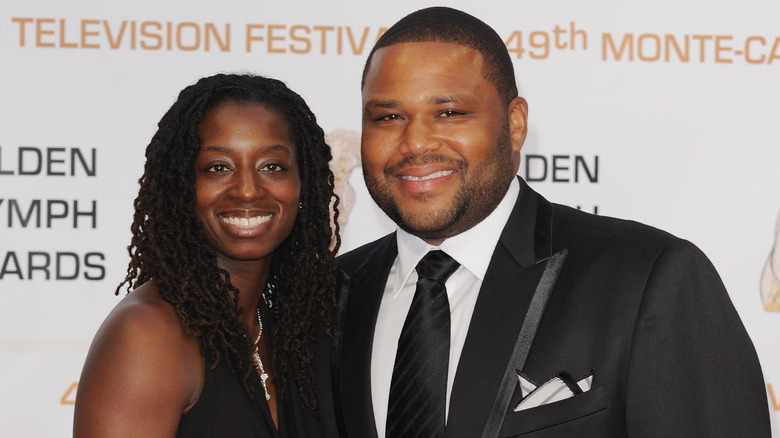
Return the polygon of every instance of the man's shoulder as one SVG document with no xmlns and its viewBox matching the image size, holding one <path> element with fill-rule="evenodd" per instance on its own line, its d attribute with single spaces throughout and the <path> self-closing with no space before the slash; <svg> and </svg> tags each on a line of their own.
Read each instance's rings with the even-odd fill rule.
<svg viewBox="0 0 780 438">
<path fill-rule="evenodd" d="M 356 272 L 362 266 L 379 255 L 389 245 L 393 243 L 395 239 L 395 233 L 393 232 L 382 237 L 338 256 L 337 258 L 340 268 L 346 272 L 351 274 Z"/>
<path fill-rule="evenodd" d="M 636 250 L 658 250 L 664 247 L 673 246 L 691 246 L 689 242 L 661 229 L 637 221 L 593 214 L 569 207 L 553 203 L 553 235 L 555 240 L 560 240 L 567 243 L 578 243 L 590 246 L 625 246 L 632 247 Z"/>
</svg>

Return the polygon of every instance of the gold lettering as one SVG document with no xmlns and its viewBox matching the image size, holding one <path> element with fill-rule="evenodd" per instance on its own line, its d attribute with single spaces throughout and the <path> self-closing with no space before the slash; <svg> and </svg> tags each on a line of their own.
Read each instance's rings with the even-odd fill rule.
<svg viewBox="0 0 780 438">
<path fill-rule="evenodd" d="M 633 62 L 633 34 L 629 33 L 625 34 L 619 50 L 617 49 L 610 33 L 602 33 L 602 60 L 607 60 L 607 46 L 609 46 L 611 50 L 614 60 L 621 61 L 625 49 L 627 51 L 628 60 Z"/>
<path fill-rule="evenodd" d="M 95 31 L 91 31 L 87 29 L 88 26 L 93 25 L 99 25 L 101 21 L 97 20 L 81 20 L 81 48 L 100 48 L 100 44 L 94 43 L 88 43 L 86 39 L 90 36 L 100 36 L 99 32 Z"/>
<path fill-rule="evenodd" d="M 638 47 L 637 45 L 639 59 L 641 60 L 650 62 L 659 60 L 661 53 L 661 44 L 660 39 L 658 35 L 652 34 L 641 34 L 638 38 Z M 654 55 L 650 56 L 646 55 L 645 47 L 645 43 L 648 39 L 653 41 L 654 49 Z"/>
<path fill-rule="evenodd" d="M 731 41 L 733 37 L 729 36 L 719 35 L 715 37 L 715 63 L 731 63 L 734 61 L 730 58 L 722 57 L 722 52 L 730 52 L 733 50 L 732 47 L 723 45 L 723 41 Z"/>
<path fill-rule="evenodd" d="M 768 64 L 772 64 L 774 60 L 780 60 L 780 37 L 777 37 L 772 48 L 771 54 L 768 61 Z"/>
<path fill-rule="evenodd" d="M 134 50 L 136 49 L 137 34 L 137 30 L 136 21 L 132 20 L 134 21 L 131 21 L 131 49 Z"/>
<path fill-rule="evenodd" d="M 343 39 L 343 28 L 339 25 L 337 28 L 337 54 L 341 55 L 343 52 L 342 53 Z"/>
<path fill-rule="evenodd" d="M 195 23 L 189 22 L 184 22 L 177 25 L 176 40 L 177 46 L 180 50 L 185 51 L 194 51 L 198 49 L 200 45 L 200 38 L 201 40 L 200 30 L 199 26 Z M 188 46 L 183 44 L 182 31 L 185 27 L 194 29 L 194 43 Z"/>
<path fill-rule="evenodd" d="M 274 41 L 284 41 L 285 38 L 282 36 L 275 36 L 274 33 L 275 30 L 282 30 L 286 29 L 286 25 L 268 25 L 268 43 L 267 45 L 268 49 L 268 53 L 286 53 L 286 50 L 283 48 L 274 48 L 273 45 Z"/>
<path fill-rule="evenodd" d="M 529 56 L 534 59 L 544 59 L 548 57 L 550 45 L 549 44 L 549 33 L 542 31 L 535 31 L 530 34 L 530 38 L 529 45 L 534 49 L 541 49 L 541 54 L 533 50 L 529 51 Z"/>
<path fill-rule="evenodd" d="M 54 35 L 55 32 L 52 30 L 44 29 L 43 24 L 51 24 L 55 23 L 55 19 L 40 18 L 36 20 L 36 47 L 55 47 L 55 44 L 52 42 L 44 42 L 42 38 L 46 35 Z"/>
<path fill-rule="evenodd" d="M 671 47 L 673 46 L 678 59 L 682 62 L 689 62 L 690 54 L 690 40 L 689 35 L 685 35 L 684 44 L 684 53 L 673 34 L 665 34 L 665 61 L 669 63 L 670 59 Z"/>
<path fill-rule="evenodd" d="M 304 44 L 303 48 L 298 48 L 294 45 L 290 45 L 290 52 L 302 54 L 309 53 L 311 49 L 311 42 L 308 36 L 310 32 L 310 27 L 301 25 L 296 25 L 291 27 L 290 32 L 290 36 L 293 41 L 297 42 L 301 42 Z M 297 36 L 298 31 L 304 31 L 307 37 Z"/>
<path fill-rule="evenodd" d="M 516 58 L 520 59 L 525 51 L 522 46 L 522 31 L 513 31 L 509 38 L 504 42 L 506 46 L 509 53 L 515 53 Z M 512 43 L 516 40 L 516 44 Z"/>
<path fill-rule="evenodd" d="M 780 399 L 776 398 L 773 388 L 771 384 L 768 383 L 766 384 L 768 391 L 774 410 L 776 411 L 780 411 Z"/>
<path fill-rule="evenodd" d="M 62 396 L 60 401 L 61 405 L 75 405 L 75 397 L 78 385 L 78 382 L 73 382 Z"/>
<path fill-rule="evenodd" d="M 327 39 L 326 33 L 335 29 L 334 28 L 333 26 L 315 26 L 312 28 L 316 31 L 322 32 L 321 33 L 321 54 L 325 54 L 327 45 L 326 43 Z"/>
<path fill-rule="evenodd" d="M 568 46 L 565 42 L 561 42 L 560 39 L 561 35 L 565 33 L 566 31 L 556 24 L 552 31 L 555 36 L 554 41 L 555 39 L 555 48 L 560 49 L 564 49 Z M 534 34 L 543 32 L 533 32 L 531 35 L 531 40 L 533 43 Z M 545 32 L 545 39 L 549 39 L 549 37 Z"/>
<path fill-rule="evenodd" d="M 352 31 L 350 27 L 346 27 L 347 34 L 353 54 L 357 55 L 362 54 L 369 32 L 369 27 L 365 27 L 364 29 L 358 45 L 356 45 Z"/>
<path fill-rule="evenodd" d="M 148 37 L 156 41 L 156 44 L 153 45 L 149 44 L 145 41 L 141 41 L 141 47 L 148 50 L 158 50 L 162 48 L 162 38 L 159 33 L 153 33 L 148 28 L 154 28 L 158 31 L 162 30 L 162 26 L 159 22 L 147 21 L 141 23 L 141 37 Z"/>
<path fill-rule="evenodd" d="M 758 58 L 753 58 L 751 55 L 751 46 L 754 41 L 759 41 L 761 46 L 766 46 L 766 41 L 763 37 L 757 36 L 751 36 L 746 39 L 745 46 L 745 58 L 748 63 L 755 64 L 759 64 L 764 62 L 766 58 L 763 54 Z"/>
<path fill-rule="evenodd" d="M 25 47 L 25 28 L 26 24 L 34 22 L 34 18 L 19 18 L 15 17 L 10 20 L 14 23 L 20 23 L 20 36 L 19 34 L 20 42 L 20 47 Z"/>
<path fill-rule="evenodd" d="M 65 19 L 60 19 L 60 47 L 67 48 L 77 48 L 79 44 L 71 42 L 70 43 L 65 41 L 66 32 L 65 29 Z"/>
<path fill-rule="evenodd" d="M 571 43 L 570 48 L 571 50 L 575 49 L 575 39 L 578 35 L 582 36 L 583 42 L 582 50 L 587 50 L 587 35 L 585 31 L 580 29 L 581 30 L 575 30 L 575 22 L 571 21 L 570 24 L 570 33 Z"/>
<path fill-rule="evenodd" d="M 122 23 L 118 33 L 115 40 L 108 22 L 109 21 L 105 20 L 103 22 L 105 31 L 109 42 L 109 46 L 113 49 L 119 48 L 121 42 L 127 25 L 127 21 L 122 21 Z"/>
<path fill-rule="evenodd" d="M 225 28 L 224 41 L 221 36 L 220 36 L 214 23 L 206 23 L 205 28 L 205 50 L 210 52 L 210 42 L 212 37 L 216 40 L 217 44 L 222 52 L 230 52 L 230 44 L 231 28 L 230 23 L 225 23 Z"/>
<path fill-rule="evenodd" d="M 166 21 L 166 40 L 165 38 L 166 44 L 166 50 L 171 52 L 172 48 L 172 24 L 169 20 L 167 23 Z"/>
<path fill-rule="evenodd" d="M 251 52 L 251 46 L 253 41 L 262 41 L 265 39 L 261 36 L 254 36 L 252 31 L 258 29 L 264 29 L 265 26 L 261 24 L 247 24 L 246 29 L 246 51 L 247 53 Z"/>
<path fill-rule="evenodd" d="M 700 56 L 700 62 L 704 63 L 705 61 L 705 47 L 706 41 L 712 39 L 712 36 L 708 35 L 692 35 L 693 40 L 699 40 L 700 44 L 700 50 L 699 48 Z"/>
</svg>

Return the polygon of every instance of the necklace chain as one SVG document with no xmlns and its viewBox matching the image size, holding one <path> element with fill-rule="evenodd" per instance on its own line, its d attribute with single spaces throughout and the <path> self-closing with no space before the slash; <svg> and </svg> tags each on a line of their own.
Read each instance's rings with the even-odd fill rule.
<svg viewBox="0 0 780 438">
<path fill-rule="evenodd" d="M 253 356 L 254 362 L 257 369 L 260 375 L 261 382 L 265 395 L 266 400 L 270 400 L 270 394 L 268 390 L 266 381 L 270 376 L 265 372 L 263 364 L 259 354 L 259 349 L 258 345 L 261 340 L 261 338 L 263 331 L 263 327 L 259 309 L 258 307 L 257 315 L 257 319 L 259 327 L 259 331 L 257 337 L 255 341 L 255 348 Z"/>
</svg>

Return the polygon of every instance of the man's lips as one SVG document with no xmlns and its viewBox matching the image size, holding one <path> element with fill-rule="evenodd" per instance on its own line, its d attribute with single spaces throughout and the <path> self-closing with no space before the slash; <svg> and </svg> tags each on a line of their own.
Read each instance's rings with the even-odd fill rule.
<svg viewBox="0 0 780 438">
<path fill-rule="evenodd" d="M 425 175 L 420 176 L 408 175 L 399 175 L 399 179 L 407 181 L 424 181 L 436 178 L 438 178 L 450 175 L 456 171 L 453 170 L 441 170 L 443 171 L 438 171 Z"/>
<path fill-rule="evenodd" d="M 400 184 L 401 190 L 410 194 L 433 194 L 446 186 L 451 179 L 456 174 L 457 170 L 450 168 L 442 170 L 440 166 L 439 169 L 424 168 L 408 169 L 403 170 L 397 173 L 396 177 Z"/>
</svg>

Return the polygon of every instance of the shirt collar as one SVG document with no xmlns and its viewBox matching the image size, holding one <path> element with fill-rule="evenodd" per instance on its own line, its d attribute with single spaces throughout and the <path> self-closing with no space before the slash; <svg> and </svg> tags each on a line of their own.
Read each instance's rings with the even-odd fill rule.
<svg viewBox="0 0 780 438">
<path fill-rule="evenodd" d="M 480 280 L 483 281 L 496 245 L 513 209 L 519 195 L 520 188 L 518 180 L 514 177 L 501 202 L 486 218 L 467 231 L 447 239 L 437 247 L 429 244 L 417 237 L 397 227 L 398 267 L 395 272 L 395 281 L 393 289 L 393 299 L 396 299 L 403 287 L 407 283 L 417 264 L 428 251 L 436 249 L 440 249 L 444 251 Z"/>
</svg>

